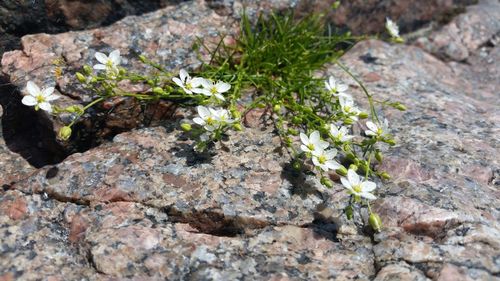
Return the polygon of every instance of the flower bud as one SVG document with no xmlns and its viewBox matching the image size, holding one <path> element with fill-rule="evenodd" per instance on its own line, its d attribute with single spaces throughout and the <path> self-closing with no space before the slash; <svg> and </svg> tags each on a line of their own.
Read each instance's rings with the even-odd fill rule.
<svg viewBox="0 0 500 281">
<path fill-rule="evenodd" d="M 344 119 L 343 123 L 346 125 L 351 125 L 355 122 L 350 118 L 345 118 L 347 119 Z"/>
<path fill-rule="evenodd" d="M 356 159 L 357 159 L 355 155 L 351 152 L 350 152 L 346 154 L 346 157 L 351 160 L 354 161 Z"/>
<path fill-rule="evenodd" d="M 279 113 L 281 109 L 281 108 L 280 104 L 275 104 L 273 107 L 273 111 Z"/>
<path fill-rule="evenodd" d="M 398 38 L 394 38 L 394 42 L 397 43 L 404 43 L 404 39 L 401 37 L 396 37 Z"/>
<path fill-rule="evenodd" d="M 241 117 L 241 113 L 237 110 L 235 109 L 231 109 L 230 111 L 232 116 L 236 119 L 239 119 Z"/>
<path fill-rule="evenodd" d="M 351 205 L 349 205 L 344 209 L 344 213 L 345 213 L 348 220 L 352 220 L 353 218 L 353 209 Z"/>
<path fill-rule="evenodd" d="M 139 54 L 139 60 L 144 63 L 148 62 L 147 61 L 147 60 L 146 56 L 145 56 L 141 54 L 140 56 Z"/>
<path fill-rule="evenodd" d="M 382 223 L 381 219 L 379 215 L 375 213 L 371 213 L 369 217 L 369 223 L 373 230 L 377 232 L 380 232 L 382 227 Z"/>
<path fill-rule="evenodd" d="M 396 145 L 396 143 L 394 139 L 386 139 L 383 141 L 392 146 Z"/>
<path fill-rule="evenodd" d="M 154 87 L 153 89 L 153 93 L 161 95 L 166 93 L 164 91 L 161 87 Z"/>
<path fill-rule="evenodd" d="M 303 111 L 309 114 L 312 114 L 314 112 L 312 108 L 308 106 L 303 107 L 303 109 L 305 110 Z"/>
<path fill-rule="evenodd" d="M 287 131 L 288 134 L 293 135 L 299 135 L 299 132 L 296 130 L 292 128 L 289 128 Z"/>
<path fill-rule="evenodd" d="M 296 161 L 295 160 L 292 164 L 293 169 L 298 170 L 296 171 L 300 171 L 301 167 L 302 166 L 300 162 Z"/>
<path fill-rule="evenodd" d="M 88 75 L 92 74 L 93 70 L 92 69 L 89 65 L 84 65 L 83 68 L 84 73 L 87 75 Z"/>
<path fill-rule="evenodd" d="M 297 125 L 302 124 L 302 120 L 303 121 L 301 117 L 295 116 L 292 118 L 292 123 Z"/>
<path fill-rule="evenodd" d="M 401 111 L 406 111 L 407 109 L 405 105 L 403 104 L 398 104 L 397 106 L 396 104 L 396 109 L 400 110 Z"/>
<path fill-rule="evenodd" d="M 382 162 L 383 158 L 383 156 L 381 152 L 380 151 L 376 151 L 375 156 L 376 159 L 380 162 Z"/>
<path fill-rule="evenodd" d="M 320 183 L 326 187 L 328 188 L 332 188 L 333 187 L 333 183 L 326 177 L 322 177 L 320 180 Z"/>
<path fill-rule="evenodd" d="M 243 130 L 241 124 L 239 123 L 234 123 L 233 125 L 233 129 L 237 131 L 241 131 Z"/>
<path fill-rule="evenodd" d="M 353 164 L 352 163 L 349 167 L 349 170 L 357 171 L 358 169 L 357 165 Z"/>
<path fill-rule="evenodd" d="M 292 141 L 290 137 L 285 137 L 284 140 L 284 142 L 287 147 L 291 147 L 292 145 Z"/>
<path fill-rule="evenodd" d="M 383 172 L 379 174 L 380 177 L 386 180 L 388 180 L 392 177 L 386 172 Z"/>
<path fill-rule="evenodd" d="M 63 140 L 64 141 L 68 140 L 70 138 L 72 131 L 70 127 L 68 126 L 63 126 L 59 131 L 58 135 L 59 139 Z"/>
<path fill-rule="evenodd" d="M 260 109 L 266 108 L 266 104 L 264 103 L 259 103 L 255 106 L 258 108 L 262 108 Z"/>
<path fill-rule="evenodd" d="M 368 113 L 364 112 L 360 112 L 362 113 L 359 113 L 358 117 L 361 119 L 365 119 L 368 118 L 369 114 L 368 116 Z"/>
<path fill-rule="evenodd" d="M 85 77 L 82 73 L 78 72 L 77 71 L 75 75 L 77 79 L 80 83 L 84 83 L 86 82 L 86 78 Z"/>
<path fill-rule="evenodd" d="M 155 82 L 154 81 L 150 79 L 151 80 L 147 80 L 147 84 L 151 86 L 154 86 L 155 84 Z"/>
<path fill-rule="evenodd" d="M 340 168 L 336 170 L 336 172 L 337 174 L 342 176 L 346 176 L 348 171 L 347 170 L 344 166 L 341 166 Z"/>
<path fill-rule="evenodd" d="M 190 124 L 186 123 L 182 123 L 184 124 L 180 124 L 182 125 L 180 126 L 183 131 L 187 132 L 191 131 L 192 128 Z"/>
<path fill-rule="evenodd" d="M 75 113 L 79 115 L 82 115 L 84 112 L 83 107 L 79 105 L 71 105 L 73 106 L 69 106 L 65 108 L 65 111 L 71 113 Z"/>
</svg>

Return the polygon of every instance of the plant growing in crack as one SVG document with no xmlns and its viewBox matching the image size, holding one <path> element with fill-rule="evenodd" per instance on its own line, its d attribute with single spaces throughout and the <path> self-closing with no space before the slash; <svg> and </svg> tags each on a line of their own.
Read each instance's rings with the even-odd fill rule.
<svg viewBox="0 0 500 281">
<path fill-rule="evenodd" d="M 153 74 L 134 73 L 120 66 L 121 61 L 120 52 L 115 50 L 108 54 L 98 52 L 94 55 L 98 63 L 93 66 L 85 65 L 82 72 L 76 72 L 76 79 L 96 97 L 85 106 L 75 105 L 64 108 L 50 105 L 50 101 L 55 98 L 51 88 L 41 90 L 29 81 L 28 90 L 30 94 L 23 99 L 23 103 L 45 110 L 52 114 L 71 113 L 73 120 L 61 129 L 58 136 L 61 140 L 68 140 L 72 134 L 72 128 L 88 109 L 102 102 L 118 97 L 128 97 L 149 102 L 160 100 L 167 100 L 183 106 L 195 107 L 198 114 L 191 122 L 180 125 L 196 139 L 195 150 L 202 151 L 208 149 L 212 143 L 222 140 L 230 130 L 241 131 L 248 113 L 255 110 L 263 112 L 273 123 L 283 146 L 290 154 L 295 170 L 316 174 L 321 184 L 329 189 L 333 187 L 332 179 L 336 174 L 350 196 L 349 204 L 344 211 L 349 220 L 353 217 L 353 210 L 366 207 L 369 214 L 368 223 L 378 232 L 381 227 L 380 217 L 371 211 L 370 200 L 376 199 L 376 183 L 369 180 L 375 177 L 389 179 L 387 172 L 374 170 L 373 163 L 382 161 L 381 144 L 395 145 L 394 139 L 388 132 L 387 122 L 380 120 L 375 107 L 376 103 L 402 110 L 406 109 L 400 102 L 376 101 L 362 83 L 339 59 L 352 44 L 367 38 L 334 32 L 326 26 L 319 15 L 312 15 L 296 20 L 292 12 L 281 16 L 272 14 L 267 17 L 260 17 L 253 26 L 247 16 L 243 13 L 239 37 L 230 44 L 222 38 L 216 48 L 209 48 L 201 38 L 197 42 L 195 50 L 207 50 L 211 55 L 210 61 L 203 63 L 201 67 L 191 73 L 182 68 L 177 75 L 172 73 L 143 55 L 139 56 L 140 61 L 156 70 Z M 368 99 L 369 111 L 362 111 L 349 93 L 349 86 L 337 77 L 329 76 L 326 80 L 318 75 L 329 64 L 335 64 L 357 83 Z M 401 42 L 397 27 L 392 21 L 387 20 L 387 28 L 395 42 Z M 123 82 L 147 86 L 139 92 L 128 91 L 121 86 Z M 359 135 L 354 135 L 353 125 L 368 128 Z"/>
</svg>

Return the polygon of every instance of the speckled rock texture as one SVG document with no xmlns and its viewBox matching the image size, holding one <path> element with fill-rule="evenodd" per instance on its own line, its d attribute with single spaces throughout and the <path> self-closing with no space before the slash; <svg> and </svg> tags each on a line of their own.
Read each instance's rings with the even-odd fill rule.
<svg viewBox="0 0 500 281">
<path fill-rule="evenodd" d="M 3 114 L 3 110 L 0 105 L 0 187 L 7 188 L 10 184 L 15 182 L 25 177 L 35 170 L 34 168 L 30 166 L 28 162 L 18 154 L 12 152 L 7 146 L 3 139 L 1 118 Z"/>
<path fill-rule="evenodd" d="M 350 30 L 355 34 L 363 35 L 368 34 L 381 33 L 385 32 L 385 23 L 386 17 L 390 17 L 399 24 L 400 30 L 404 33 L 410 32 L 418 29 L 430 23 L 443 22 L 447 21 L 455 15 L 463 11 L 466 6 L 478 2 L 475 0 L 422 0 L 417 1 L 395 0 L 358 0 L 340 1 L 341 5 L 335 10 L 330 7 L 338 0 L 306 0 L 300 1 L 299 12 L 306 12 L 314 11 L 324 13 L 329 22 L 338 27 Z"/>
<path fill-rule="evenodd" d="M 56 105 L 63 107 L 77 103 L 88 103 L 91 99 L 89 91 L 84 91 L 74 77 L 74 72 L 81 69 L 84 64 L 96 64 L 94 56 L 97 51 L 108 53 L 115 48 L 121 50 L 124 66 L 133 71 L 148 71 L 136 56 L 143 53 L 149 56 L 169 70 L 182 67 L 191 68 L 201 65 L 197 55 L 191 48 L 199 36 L 208 42 L 218 42 L 220 33 L 233 34 L 237 31 L 238 15 L 243 7 L 241 2 L 233 4 L 235 12 L 230 15 L 221 15 L 207 3 L 203 1 L 190 1 L 141 16 L 128 17 L 108 27 L 78 32 L 71 32 L 54 35 L 45 34 L 27 35 L 22 38 L 22 50 L 7 52 L 2 58 L 2 72 L 8 77 L 8 81 L 24 92 L 27 81 L 31 80 L 42 87 L 56 86 L 56 93 L 65 97 L 56 101 Z M 146 106 L 132 100 L 118 99 L 95 108 L 98 112 L 91 112 L 86 120 L 75 126 L 75 135 L 79 135 L 78 142 L 54 143 L 54 138 L 44 137 L 57 133 L 60 127 L 69 122 L 70 116 L 63 116 L 61 120 L 41 111 L 37 112 L 38 127 L 45 128 L 39 140 L 46 147 L 53 148 L 54 153 L 62 150 L 66 152 L 82 151 L 97 145 L 104 139 L 136 127 L 154 125 L 156 120 L 163 119 L 171 113 L 171 104 L 161 102 Z M 278 10 L 293 6 L 294 1 L 278 0 L 274 1 L 245 1 L 250 16 L 263 11 Z M 54 75 L 56 68 L 63 70 L 61 76 Z M 129 90 L 142 91 L 143 86 Z M 12 117 L 22 120 L 24 116 Z M 32 119 L 25 122 L 32 124 Z"/>
<path fill-rule="evenodd" d="M 298 6 L 298 14 L 313 11 L 329 11 L 332 1 L 309 1 L 287 0 L 257 1 L 252 0 L 232 1 L 177 1 L 153 0 L 143 4 L 146 8 L 128 1 L 92 1 L 84 3 L 80 1 L 38 1 L 33 13 L 41 13 L 46 10 L 48 15 L 61 17 L 68 28 L 75 29 L 105 24 L 119 15 L 141 12 L 175 2 L 180 3 L 155 12 L 135 17 L 129 17 L 108 27 L 78 32 L 69 32 L 55 35 L 41 34 L 22 36 L 20 50 L 5 53 L 2 60 L 2 71 L 7 81 L 24 93 L 27 80 L 32 80 L 40 85 L 55 87 L 66 98 L 57 100 L 57 105 L 66 106 L 71 103 L 87 103 L 90 98 L 88 92 L 84 92 L 73 77 L 73 73 L 85 64 L 93 64 L 95 51 L 109 52 L 113 49 L 120 49 L 125 58 L 124 65 L 131 70 L 144 71 L 144 66 L 136 60 L 139 53 L 148 54 L 168 69 L 183 67 L 193 68 L 199 65 L 198 57 L 191 48 L 197 37 L 203 37 L 209 42 L 217 42 L 219 33 L 236 34 L 241 11 L 245 6 L 252 19 L 258 13 Z M 58 162 L 70 153 L 84 151 L 99 144 L 117 134 L 137 127 L 156 125 L 156 121 L 171 115 L 171 104 L 159 103 L 146 106 L 130 100 L 118 99 L 96 108 L 97 112 L 91 112 L 85 121 L 75 127 L 75 135 L 79 135 L 78 139 L 65 143 L 56 143 L 52 137 L 64 123 L 69 123 L 69 116 L 59 120 L 38 111 L 37 125 L 39 132 L 30 134 L 41 136 L 32 142 L 40 142 L 48 151 L 43 153 L 32 148 L 16 147 L 16 152 L 26 155 L 54 155 L 53 159 L 40 164 L 38 160 L 43 157 L 29 157 L 35 167 Z M 404 30 L 410 31 L 431 20 L 436 20 L 443 15 L 469 4 L 468 0 L 452 1 L 424 2 L 406 1 L 345 1 L 336 12 L 328 15 L 328 20 L 337 26 L 343 26 L 364 34 L 383 32 L 385 16 L 388 15 L 398 20 Z M 34 20 L 50 23 L 52 18 L 30 17 L 28 23 Z M 56 68 L 64 72 L 60 78 L 54 75 Z M 11 17 L 12 12 L 4 21 L 9 22 L 21 18 Z M 137 87 L 129 90 L 142 91 L 145 87 Z M 13 119 L 24 120 L 21 116 L 14 114 Z M 22 4 L 28 6 L 28 0 Z"/>
<path fill-rule="evenodd" d="M 289 155 L 280 149 L 278 138 L 265 118 L 239 133 L 234 133 L 208 153 L 194 153 L 190 136 L 176 129 L 183 118 L 192 118 L 191 112 L 185 111 L 160 126 L 132 130 L 115 136 L 113 140 L 83 153 L 73 154 L 59 164 L 44 167 L 0 190 L 0 280 L 233 280 L 500 280 L 500 224 L 499 108 L 498 49 L 493 35 L 486 44 L 470 48 L 466 64 L 442 60 L 417 45 L 393 45 L 376 40 L 362 42 L 346 53 L 342 60 L 364 83 L 377 101 L 389 98 L 403 102 L 409 108 L 405 113 L 387 108 L 380 114 L 390 120 L 390 130 L 399 144 L 385 151 L 385 159 L 378 168 L 392 174 L 391 181 L 379 182 L 378 197 L 373 206 L 384 222 L 383 232 L 374 235 L 362 227 L 366 214 L 357 215 L 354 221 L 347 221 L 342 212 L 347 194 L 337 181 L 332 189 L 323 189 L 315 177 L 298 173 L 289 167 Z M 364 103 L 359 86 L 335 66 L 326 66 L 325 75 L 333 74 L 347 81 L 360 104 Z M 219 22 L 221 28 L 230 28 L 222 11 L 202 10 L 205 20 Z M 196 64 L 187 51 L 171 67 Z M 91 55 L 94 37 L 80 47 L 87 60 Z M 11 72 L 43 81 L 43 72 L 28 74 L 14 68 Z M 33 46 L 54 40 L 52 36 L 38 35 L 39 42 L 27 36 Z M 56 36 L 92 36 L 97 30 Z M 51 65 L 40 57 L 38 63 L 49 71 Z M 119 40 L 102 44 L 125 48 Z M 487 25 L 488 34 L 495 34 L 494 25 Z M 479 4 L 494 8 L 499 8 L 486 1 Z M 153 54 L 161 56 L 155 47 L 149 47 Z M 112 25 L 104 33 L 114 30 Z"/>
<path fill-rule="evenodd" d="M 39 33 L 43 32 L 50 33 L 54 33 L 65 32 L 71 30 L 97 27 L 103 25 L 108 25 L 127 15 L 139 14 L 155 10 L 162 7 L 180 2 L 173 0 L 147 0 L 139 1 L 117 0 L 92 0 L 84 1 L 62 0 L 4 0 L 0 2 L 0 56 L 5 51 L 19 48 L 19 38 L 27 34 Z"/>
</svg>

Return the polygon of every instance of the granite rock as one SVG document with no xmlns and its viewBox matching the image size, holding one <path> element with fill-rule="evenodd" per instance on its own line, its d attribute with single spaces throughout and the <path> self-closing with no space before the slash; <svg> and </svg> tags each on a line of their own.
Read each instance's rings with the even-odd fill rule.
<svg viewBox="0 0 500 281">
<path fill-rule="evenodd" d="M 385 225 L 381 233 L 374 234 L 364 229 L 365 214 L 357 215 L 354 221 L 346 221 L 342 212 L 347 196 L 338 181 L 332 189 L 324 189 L 312 175 L 298 173 L 289 167 L 289 156 L 279 148 L 278 138 L 265 119 L 255 118 L 243 132 L 235 133 L 206 153 L 195 153 L 189 135 L 176 130 L 183 118 L 193 118 L 192 111 L 183 111 L 166 125 L 134 130 L 115 136 L 113 140 L 82 153 L 75 153 L 60 163 L 44 167 L 0 191 L 0 279 L 85 279 L 106 280 L 129 279 L 224 280 L 430 280 L 499 280 L 500 220 L 498 113 L 498 65 L 489 62 L 499 56 L 496 45 L 470 47 L 467 65 L 443 61 L 418 46 L 394 45 L 371 39 L 356 45 L 342 58 L 342 62 L 359 77 L 376 100 L 399 100 L 409 108 L 405 113 L 386 108 L 380 115 L 390 120 L 390 130 L 399 144 L 389 149 L 383 148 L 385 158 L 376 168 L 390 172 L 391 181 L 378 182 L 378 199 L 373 202 L 373 210 L 379 213 Z M 58 54 L 65 53 L 74 65 L 90 59 L 94 51 L 112 47 L 125 49 L 126 40 L 105 41 L 106 36 L 95 39 L 96 30 L 54 36 L 38 35 L 23 39 L 32 50 L 53 46 L 54 38 L 63 39 Z M 207 1 L 207 5 L 197 2 L 201 24 L 210 22 L 228 30 L 234 26 L 226 20 L 234 15 L 223 8 L 212 10 L 216 1 Z M 30 65 L 20 52 L 4 55 L 6 72 L 44 82 L 43 72 L 23 72 L 16 64 Z M 324 74 L 333 74 L 348 83 L 358 102 L 366 106 L 359 86 L 337 67 L 328 64 Z M 152 22 L 142 23 L 148 28 L 164 28 L 173 34 L 183 25 L 181 16 L 168 21 L 167 28 Z M 183 65 L 196 66 L 197 61 L 187 52 L 168 65 L 173 68 Z M 136 45 L 166 60 L 159 47 Z M 165 20 L 164 14 L 175 13 L 168 8 L 145 16 Z M 37 64 L 49 71 L 51 66 L 39 56 Z M 112 26 L 98 31 L 105 35 L 117 30 Z M 74 43 L 69 38 L 88 38 L 87 43 Z M 116 24 L 124 26 L 139 18 L 130 18 Z M 181 15 L 189 13 L 184 3 L 177 12 Z M 59 85 L 61 89 L 72 89 L 62 79 Z M 86 97 L 74 89 L 74 95 L 83 101 Z M 71 57 L 75 47 L 82 56 Z M 363 124 L 357 124 L 356 131 L 364 129 Z M 130 66 L 138 68 L 128 56 Z M 496 42 L 493 36 L 486 41 Z"/>
<path fill-rule="evenodd" d="M 77 103 L 86 104 L 92 100 L 91 93 L 83 89 L 74 77 L 74 72 L 80 70 L 84 64 L 96 64 L 94 56 L 97 51 L 107 53 L 114 49 L 120 49 L 123 59 L 123 65 L 132 71 L 143 72 L 151 72 L 138 59 L 138 54 L 146 54 L 169 70 L 181 68 L 192 68 L 201 65 L 197 54 L 191 50 L 198 37 L 203 38 L 208 44 L 218 42 L 221 33 L 232 34 L 238 31 L 237 24 L 243 4 L 234 5 L 235 12 L 228 16 L 220 15 L 205 1 L 189 1 L 140 16 L 130 16 L 108 27 L 76 32 L 70 32 L 53 35 L 45 34 L 26 35 L 21 39 L 22 49 L 5 53 L 2 59 L 2 70 L 9 83 L 17 87 L 24 95 L 27 81 L 31 80 L 42 87 L 55 86 L 57 94 L 63 95 L 54 104 L 63 107 Z M 60 127 L 69 122 L 71 116 L 53 117 L 42 111 L 37 111 L 37 127 L 45 129 L 35 135 L 43 136 L 38 140 L 54 154 L 63 152 L 63 156 L 50 159 L 44 165 L 57 162 L 72 152 L 86 150 L 119 133 L 137 127 L 154 125 L 158 120 L 165 119 L 172 114 L 172 104 L 162 102 L 146 105 L 131 99 L 115 99 L 96 108 L 85 116 L 85 121 L 77 124 L 74 128 L 74 135 L 78 135 L 78 141 L 73 142 L 57 143 L 50 136 L 57 134 Z M 250 15 L 254 15 L 263 11 L 277 10 L 292 6 L 294 1 L 245 1 Z M 140 91 L 145 88 L 141 86 L 130 90 Z M 25 120 L 20 114 L 13 119 Z M 62 71 L 62 75 L 54 75 L 56 70 Z M 31 119 L 24 122 L 32 125 Z M 13 106 L 13 116 L 17 112 Z"/>
<path fill-rule="evenodd" d="M 415 44 L 443 59 L 457 61 L 461 62 L 466 61 L 469 56 L 481 47 L 487 44 L 494 36 L 499 34 L 500 28 L 499 2 L 495 0 L 482 0 L 476 5 L 470 6 L 466 8 L 466 12 L 454 18 L 451 22 L 435 31 L 428 36 L 422 37 L 417 40 Z"/>
<path fill-rule="evenodd" d="M 5 0 L 0 3 L 0 56 L 5 51 L 11 50 L 19 47 L 19 38 L 24 35 L 29 34 L 46 32 L 47 33 L 56 33 L 65 32 L 71 30 L 97 27 L 103 25 L 108 25 L 128 15 L 140 14 L 158 9 L 181 1 L 163 0 L 148 0 L 140 2 L 124 0 L 99 0 L 83 1 L 61 0 L 18 0 L 14 1 L 10 0 Z"/>
<path fill-rule="evenodd" d="M 3 110 L 0 105 L 0 187 L 6 188 L 13 183 L 23 178 L 24 178 L 35 170 L 27 161 L 18 154 L 12 152 L 7 146 L 3 139 L 1 118 L 3 114 Z"/>
<path fill-rule="evenodd" d="M 378 168 L 389 172 L 393 178 L 379 190 L 380 198 L 374 202 L 374 210 L 380 214 L 386 228 L 383 232 L 375 236 L 374 254 L 378 280 L 425 278 L 446 280 L 447 276 L 454 276 L 460 280 L 495 280 L 499 275 L 498 256 L 500 252 L 498 235 L 500 213 L 497 206 L 500 202 L 500 194 L 498 188 L 498 153 L 500 144 L 497 137 L 499 115 L 497 101 L 489 98 L 498 94 L 487 89 L 477 92 L 473 90 L 475 82 L 488 77 L 483 77 L 484 70 L 477 72 L 478 66 L 469 66 L 466 72 L 455 72 L 455 64 L 441 61 L 419 48 L 411 46 L 392 45 L 373 40 L 356 45 L 341 60 L 359 77 L 367 77 L 364 84 L 376 100 L 392 99 L 402 101 L 409 109 L 404 113 L 386 108 L 383 116 L 391 121 L 390 130 L 396 137 L 398 144 L 386 152 L 386 157 Z M 330 72 L 342 77 L 353 87 L 361 104 L 363 96 L 356 84 L 344 74 L 332 67 Z M 499 82 L 498 78 L 489 80 L 493 88 L 499 88 Z M 463 79 L 463 73 L 475 78 L 469 80 Z M 498 66 L 491 66 L 491 71 L 498 71 Z"/>
<path fill-rule="evenodd" d="M 300 13 L 307 13 L 313 11 L 324 13 L 327 20 L 335 26 L 348 29 L 355 34 L 363 35 L 368 34 L 381 33 L 385 33 L 385 21 L 387 16 L 392 19 L 399 25 L 401 33 L 406 33 L 414 31 L 430 23 L 441 22 L 449 20 L 454 15 L 460 13 L 465 7 L 474 3 L 474 0 L 446 0 L 442 1 L 426 0 L 415 1 L 397 0 L 361 0 L 341 1 L 341 5 L 335 10 L 330 7 L 337 1 L 335 0 L 306 0 L 300 2 L 298 9 Z"/>
</svg>

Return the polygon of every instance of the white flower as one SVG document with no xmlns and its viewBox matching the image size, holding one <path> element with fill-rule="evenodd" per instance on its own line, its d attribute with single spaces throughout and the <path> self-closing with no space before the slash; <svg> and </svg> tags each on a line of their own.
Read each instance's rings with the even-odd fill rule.
<svg viewBox="0 0 500 281">
<path fill-rule="evenodd" d="M 218 124 L 218 120 L 216 118 L 213 113 L 213 110 L 209 110 L 212 108 L 208 108 L 203 106 L 198 106 L 197 109 L 199 115 L 200 116 L 193 119 L 193 122 L 204 127 L 207 131 L 213 131 L 217 128 Z"/>
<path fill-rule="evenodd" d="M 340 95 L 339 100 L 341 107 L 343 113 L 348 116 L 355 121 L 359 120 L 358 119 L 357 115 L 360 113 L 360 110 L 354 106 L 354 102 L 352 98 L 348 98 Z"/>
<path fill-rule="evenodd" d="M 57 100 L 60 96 L 53 94 L 55 88 L 53 87 L 46 88 L 42 90 L 32 81 L 27 81 L 27 91 L 29 95 L 24 96 L 22 100 L 22 104 L 29 106 L 34 106 L 36 110 L 41 109 L 46 111 L 50 113 L 52 112 L 52 107 L 50 101 Z"/>
<path fill-rule="evenodd" d="M 203 88 L 196 88 L 192 90 L 193 92 L 202 94 L 208 96 L 214 96 L 218 99 L 225 101 L 225 97 L 221 94 L 227 92 L 231 87 L 231 85 L 227 83 L 220 81 L 216 83 L 210 80 L 206 79 L 202 79 L 201 84 Z"/>
<path fill-rule="evenodd" d="M 234 120 L 230 118 L 230 114 L 228 110 L 224 109 L 220 109 L 216 110 L 211 108 L 209 108 L 210 112 L 219 123 L 224 124 L 233 123 L 234 121 Z"/>
<path fill-rule="evenodd" d="M 232 123 L 234 120 L 230 118 L 230 114 L 228 110 L 224 109 L 217 109 L 209 108 L 202 106 L 198 106 L 197 109 L 199 116 L 193 119 L 193 122 L 204 127 L 205 130 L 211 132 L 219 128 L 223 125 Z"/>
<path fill-rule="evenodd" d="M 348 86 L 346 84 L 340 83 L 335 80 L 333 76 L 330 76 L 328 81 L 325 81 L 325 86 L 327 90 L 335 96 L 340 96 L 351 97 L 345 92 L 348 88 Z"/>
<path fill-rule="evenodd" d="M 368 126 L 368 130 L 365 130 L 365 134 L 368 136 L 380 136 L 385 132 L 386 132 L 388 127 L 388 123 L 387 119 L 384 119 L 384 123 L 380 125 L 378 124 L 373 123 L 372 121 L 367 121 L 366 124 L 367 128 Z"/>
<path fill-rule="evenodd" d="M 179 78 L 177 77 L 172 78 L 173 82 L 183 89 L 187 94 L 192 94 L 193 92 L 192 90 L 200 86 L 203 79 L 198 77 L 192 78 L 190 76 L 185 69 L 181 69 L 179 73 Z"/>
<path fill-rule="evenodd" d="M 337 153 L 336 149 L 332 149 L 328 150 L 316 150 L 313 152 L 312 161 L 314 165 L 320 168 L 324 171 L 326 172 L 329 170 L 334 170 L 340 168 L 341 166 L 337 161 L 333 160 Z"/>
<path fill-rule="evenodd" d="M 108 56 L 103 53 L 99 52 L 96 52 L 95 57 L 100 64 L 97 64 L 93 66 L 94 69 L 99 70 L 104 70 L 115 73 L 118 72 L 118 67 L 121 61 L 120 52 L 119 50 L 114 50 Z"/>
<path fill-rule="evenodd" d="M 306 134 L 300 133 L 300 138 L 302 142 L 302 144 L 300 147 L 302 151 L 312 153 L 317 150 L 320 151 L 326 149 L 329 145 L 329 143 L 325 141 L 321 140 L 319 131 L 314 131 L 310 134 L 309 138 Z"/>
<path fill-rule="evenodd" d="M 330 133 L 337 141 L 344 142 L 348 141 L 354 137 L 354 136 L 348 134 L 348 128 L 344 126 L 337 127 L 336 125 L 332 124 L 330 124 Z"/>
<path fill-rule="evenodd" d="M 341 177 L 341 181 L 344 187 L 348 189 L 350 194 L 372 200 L 376 199 L 376 196 L 370 193 L 376 188 L 376 183 L 369 181 L 361 181 L 359 176 L 353 169 L 349 169 L 347 174 L 347 178 L 345 177 Z"/>
<path fill-rule="evenodd" d="M 392 19 L 386 18 L 386 21 L 385 26 L 390 35 L 394 38 L 399 38 L 399 28 L 396 23 L 391 20 Z"/>
</svg>

